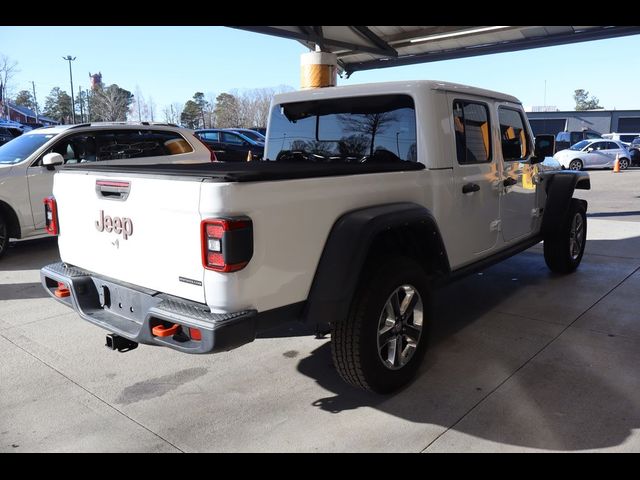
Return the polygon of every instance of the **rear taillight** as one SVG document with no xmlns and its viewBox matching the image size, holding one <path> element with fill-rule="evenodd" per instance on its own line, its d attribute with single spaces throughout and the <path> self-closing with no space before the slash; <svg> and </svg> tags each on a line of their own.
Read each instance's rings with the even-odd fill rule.
<svg viewBox="0 0 640 480">
<path fill-rule="evenodd" d="M 248 264 L 253 254 L 253 231 L 251 218 L 245 217 L 235 217 L 233 218 L 224 218 L 206 219 L 201 222 L 202 252 L 202 259 L 204 268 L 222 272 L 234 272 L 242 269 Z"/>
<path fill-rule="evenodd" d="M 214 150 L 203 140 L 199 137 L 200 136 L 195 135 L 195 138 L 201 142 L 210 152 L 210 161 L 213 162 L 217 162 L 218 160 Z"/>
<path fill-rule="evenodd" d="M 45 228 L 48 233 L 52 235 L 58 235 L 59 231 L 57 211 L 57 204 L 55 199 L 52 195 L 43 200 L 44 204 L 46 224 Z"/>
</svg>

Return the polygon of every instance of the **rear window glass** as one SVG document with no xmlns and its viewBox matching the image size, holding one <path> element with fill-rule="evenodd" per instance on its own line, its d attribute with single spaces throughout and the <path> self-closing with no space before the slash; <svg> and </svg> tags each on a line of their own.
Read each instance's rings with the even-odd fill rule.
<svg viewBox="0 0 640 480">
<path fill-rule="evenodd" d="M 417 161 L 415 110 L 413 99 L 407 95 L 377 95 L 290 103 L 274 106 L 271 115 L 268 144 L 265 160 L 288 162 L 333 163 L 383 163 L 407 161 Z"/>
<path fill-rule="evenodd" d="M 95 132 L 95 145 L 97 161 L 173 155 L 191 152 L 193 149 L 185 139 L 177 133 L 166 131 L 144 130 L 124 130 L 119 131 Z"/>
</svg>

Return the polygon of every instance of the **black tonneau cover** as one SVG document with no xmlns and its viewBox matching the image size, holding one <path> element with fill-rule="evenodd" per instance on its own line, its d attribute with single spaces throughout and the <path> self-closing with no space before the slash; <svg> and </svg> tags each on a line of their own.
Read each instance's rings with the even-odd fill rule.
<svg viewBox="0 0 640 480">
<path fill-rule="evenodd" d="M 255 161 L 243 163 L 217 162 L 202 164 L 163 164 L 141 165 L 111 165 L 96 163 L 75 164 L 64 166 L 63 170 L 95 171 L 109 173 L 118 173 L 200 177 L 221 182 L 247 182 L 294 179 L 376 173 L 423 170 L 426 166 L 419 162 L 402 161 L 385 163 L 292 163 L 266 161 Z"/>
</svg>

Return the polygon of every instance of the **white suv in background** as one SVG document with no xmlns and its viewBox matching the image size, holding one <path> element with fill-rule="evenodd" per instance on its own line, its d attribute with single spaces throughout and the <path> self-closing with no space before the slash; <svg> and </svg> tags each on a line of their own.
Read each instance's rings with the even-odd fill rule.
<svg viewBox="0 0 640 480">
<path fill-rule="evenodd" d="M 613 132 L 615 133 L 602 134 L 602 138 L 614 140 L 619 141 L 623 143 L 628 146 L 636 137 L 640 136 L 640 133 L 619 133 Z"/>
<path fill-rule="evenodd" d="M 42 200 L 51 194 L 54 174 L 61 165 L 90 162 L 106 162 L 111 164 L 131 163 L 131 159 L 140 164 L 183 163 L 207 163 L 215 159 L 211 151 L 190 130 L 166 124 L 151 124 L 144 122 L 136 124 L 122 123 L 100 123 L 68 125 L 32 130 L 0 146 L 0 256 L 6 252 L 10 238 L 21 239 L 33 238 L 45 234 L 45 212 Z"/>
</svg>

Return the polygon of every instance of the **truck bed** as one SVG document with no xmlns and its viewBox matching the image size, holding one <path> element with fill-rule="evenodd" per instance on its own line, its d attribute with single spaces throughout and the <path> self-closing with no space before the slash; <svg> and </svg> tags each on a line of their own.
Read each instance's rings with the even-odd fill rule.
<svg viewBox="0 0 640 480">
<path fill-rule="evenodd" d="M 217 182 L 251 182 L 352 175 L 377 173 L 421 170 L 425 168 L 424 163 L 404 161 L 388 163 L 290 163 L 266 161 L 237 163 L 223 162 L 200 164 L 161 164 L 139 165 L 108 165 L 97 163 L 76 164 L 63 167 L 64 171 L 86 171 L 112 173 L 177 176 L 182 177 L 198 177 Z"/>
</svg>

